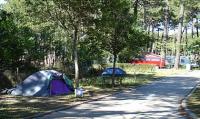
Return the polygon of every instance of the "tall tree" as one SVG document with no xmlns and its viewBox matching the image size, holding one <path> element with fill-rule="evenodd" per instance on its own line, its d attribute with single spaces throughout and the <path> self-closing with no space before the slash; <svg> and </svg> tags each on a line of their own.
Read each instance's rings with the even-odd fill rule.
<svg viewBox="0 0 200 119">
<path fill-rule="evenodd" d="M 102 38 L 102 42 L 104 49 L 108 51 L 112 54 L 113 54 L 113 73 L 112 84 L 114 87 L 115 83 L 115 71 L 117 55 L 118 55 L 120 51 L 126 47 L 126 43 L 128 36 L 129 31 L 132 25 L 132 20 L 133 22 L 132 16 L 130 13 L 130 2 L 127 0 L 114 0 L 116 1 L 110 0 L 103 0 L 101 9 L 102 15 L 101 21 L 100 21 L 98 26 L 101 33 Z"/>
<path fill-rule="evenodd" d="M 164 16 L 164 29 L 163 38 L 162 51 L 161 50 L 162 54 L 162 58 L 164 58 L 165 60 L 166 54 L 166 43 L 168 39 L 168 33 L 169 19 L 169 1 L 167 0 L 165 0 Z"/>
<path fill-rule="evenodd" d="M 183 0 L 179 0 L 180 7 L 178 8 L 180 8 L 179 15 L 178 31 L 177 35 L 176 48 L 176 56 L 175 61 L 174 68 L 177 69 L 179 68 L 180 56 L 180 50 L 181 46 L 180 48 L 181 44 L 182 32 L 183 23 L 184 15 L 184 1 Z"/>
<path fill-rule="evenodd" d="M 53 40 L 52 35 L 55 30 L 55 27 L 53 27 L 53 24 L 49 22 L 42 22 L 37 19 L 36 18 L 31 16 L 27 11 L 28 8 L 25 7 L 27 7 L 24 0 L 14 0 L 10 1 L 7 1 L 7 2 L 3 7 L 8 13 L 13 14 L 14 20 L 18 28 L 19 27 L 26 27 L 31 29 L 34 35 L 32 38 L 34 42 L 34 44 L 31 51 L 26 54 L 29 56 L 26 56 L 27 60 L 26 62 L 33 62 L 35 63 L 32 63 L 36 65 L 44 60 L 44 64 L 46 67 L 47 61 L 52 61 L 53 60 L 49 58 L 51 58 L 53 53 L 52 52 L 53 46 L 52 44 Z M 49 43 L 49 47 L 45 46 L 48 44 L 46 43 Z M 48 62 L 49 67 L 50 65 L 50 63 Z"/>
<path fill-rule="evenodd" d="M 98 9 L 96 9 L 98 4 L 98 0 L 91 0 L 87 1 L 83 0 L 67 0 L 69 1 L 63 0 L 36 0 L 38 1 L 30 0 L 26 0 L 27 10 L 27 12 L 35 17 L 40 19 L 40 21 L 46 21 L 44 22 L 50 21 L 60 26 L 67 32 L 65 33 L 71 33 L 72 35 L 72 42 L 73 56 L 75 71 L 75 77 L 76 87 L 80 86 L 79 85 L 79 69 L 78 50 L 78 45 L 81 33 L 82 34 L 84 34 L 85 30 L 85 26 L 89 27 L 93 25 L 93 23 L 91 23 L 92 19 L 96 17 L 98 13 Z"/>
</svg>

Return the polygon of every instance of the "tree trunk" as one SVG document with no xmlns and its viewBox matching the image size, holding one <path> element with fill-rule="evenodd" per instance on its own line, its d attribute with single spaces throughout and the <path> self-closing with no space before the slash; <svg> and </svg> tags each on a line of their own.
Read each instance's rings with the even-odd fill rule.
<svg viewBox="0 0 200 119">
<path fill-rule="evenodd" d="M 188 29 L 186 25 L 185 30 L 185 38 L 187 42 L 188 39 Z"/>
<path fill-rule="evenodd" d="M 150 52 L 150 48 L 151 44 L 150 46 L 150 41 L 147 41 L 146 44 L 146 50 L 144 51 L 149 52 Z M 150 23 L 148 23 L 147 33 L 149 36 L 151 31 L 150 27 L 151 27 Z"/>
<path fill-rule="evenodd" d="M 198 22 L 198 18 L 196 18 L 196 27 L 197 37 L 199 37 L 199 33 L 198 29 L 199 25 Z"/>
<path fill-rule="evenodd" d="M 154 42 L 152 40 L 151 43 L 150 52 L 154 53 L 155 49 L 154 48 Z M 152 38 L 154 38 L 154 22 L 152 25 Z"/>
<path fill-rule="evenodd" d="M 185 48 L 189 47 L 188 46 L 188 30 L 186 25 L 185 30 Z M 185 49 L 186 55 L 188 55 L 188 50 Z"/>
<path fill-rule="evenodd" d="M 192 34 L 191 32 L 192 38 L 194 38 L 194 21 L 192 17 L 192 26 L 191 30 Z"/>
<path fill-rule="evenodd" d="M 166 7 L 165 5 L 164 17 L 165 21 L 164 22 L 164 26 L 163 41 L 161 55 L 161 56 L 164 60 L 166 56 L 166 44 L 168 37 L 168 25 L 169 19 L 168 21 L 169 11 L 169 4 L 168 0 L 165 0 L 165 3 Z"/>
<path fill-rule="evenodd" d="M 176 50 L 176 55 L 174 69 L 178 69 L 179 68 L 180 56 L 180 48 L 181 44 L 182 32 L 183 21 L 184 15 L 184 4 L 182 0 L 180 0 L 180 7 L 179 18 L 178 31 L 177 38 L 176 47 L 177 45 Z"/>
<path fill-rule="evenodd" d="M 143 25 L 144 27 L 145 32 L 147 29 L 147 14 L 146 1 L 143 1 L 143 5 L 144 15 L 143 14 L 144 23 Z"/>
<path fill-rule="evenodd" d="M 148 23 L 147 32 L 148 35 L 150 35 L 151 29 L 151 25 L 152 24 Z"/>
<path fill-rule="evenodd" d="M 174 57 L 176 54 L 176 34 L 175 25 L 174 28 L 173 35 L 174 33 L 173 40 L 173 53 L 172 53 Z"/>
<path fill-rule="evenodd" d="M 158 41 L 160 37 L 160 35 L 158 34 L 160 34 L 159 30 L 160 32 L 160 28 L 158 28 L 157 37 Z"/>
<path fill-rule="evenodd" d="M 133 21 L 135 25 L 137 24 L 137 20 L 138 12 L 138 4 L 139 0 L 136 0 L 134 3 L 134 12 Z"/>
<path fill-rule="evenodd" d="M 113 65 L 112 79 L 112 85 L 114 88 L 115 84 L 115 71 L 116 65 L 117 57 L 116 53 L 113 53 L 114 58 Z"/>
<path fill-rule="evenodd" d="M 73 51 L 74 59 L 75 73 L 75 81 L 76 87 L 79 87 L 79 72 L 78 59 L 78 55 L 77 51 L 78 53 L 77 48 L 77 44 L 78 36 L 77 38 L 78 33 L 78 29 L 76 28 L 74 29 L 73 38 Z"/>
</svg>

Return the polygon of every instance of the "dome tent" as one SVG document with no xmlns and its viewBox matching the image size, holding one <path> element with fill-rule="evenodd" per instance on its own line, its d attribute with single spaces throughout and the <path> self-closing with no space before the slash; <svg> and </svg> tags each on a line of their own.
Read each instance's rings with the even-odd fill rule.
<svg viewBox="0 0 200 119">
<path fill-rule="evenodd" d="M 119 68 L 115 68 L 115 72 L 115 76 L 122 76 L 126 75 L 126 73 L 123 69 Z M 114 68 L 107 68 L 103 71 L 102 76 L 111 76 L 113 72 L 113 70 Z"/>
<path fill-rule="evenodd" d="M 48 96 L 55 95 L 68 94 L 74 91 L 73 84 L 71 80 L 65 75 L 61 73 L 54 70 L 43 70 L 35 73 L 26 78 L 22 83 L 18 85 L 14 88 L 12 89 L 11 94 L 14 95 L 31 96 Z"/>
</svg>

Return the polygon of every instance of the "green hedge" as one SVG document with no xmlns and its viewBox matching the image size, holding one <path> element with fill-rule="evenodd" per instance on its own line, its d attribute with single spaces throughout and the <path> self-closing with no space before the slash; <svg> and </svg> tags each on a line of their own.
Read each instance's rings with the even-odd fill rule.
<svg viewBox="0 0 200 119">
<path fill-rule="evenodd" d="M 128 63 L 118 63 L 117 62 L 116 67 L 121 68 L 129 74 L 138 73 L 151 73 L 155 72 L 155 66 L 153 65 L 143 64 L 145 65 L 141 64 L 139 65 L 135 65 Z M 111 63 L 107 64 L 103 64 L 102 66 L 103 68 L 112 67 L 113 64 Z"/>
</svg>

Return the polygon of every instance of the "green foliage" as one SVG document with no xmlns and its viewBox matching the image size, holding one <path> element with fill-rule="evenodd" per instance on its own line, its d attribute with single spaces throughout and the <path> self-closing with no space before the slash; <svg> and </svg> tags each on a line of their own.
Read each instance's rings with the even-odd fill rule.
<svg viewBox="0 0 200 119">
<path fill-rule="evenodd" d="M 190 42 L 188 50 L 192 52 L 199 52 L 200 50 L 200 37 L 197 37 L 193 39 L 192 42 Z"/>
<path fill-rule="evenodd" d="M 130 28 L 131 25 L 132 27 L 132 20 L 131 22 L 132 16 L 129 12 L 130 8 L 130 3 L 126 0 L 116 0 L 114 1 L 110 0 L 108 1 L 103 1 L 101 7 L 102 18 L 101 19 L 98 23 L 97 21 L 97 25 L 98 33 L 101 35 L 98 35 L 102 43 L 102 48 L 114 55 L 117 55 L 126 45 L 128 39 L 128 35 Z"/>
<path fill-rule="evenodd" d="M 102 60 L 103 54 L 103 49 L 102 51 L 101 46 L 99 42 L 97 42 L 99 41 L 95 39 L 94 36 L 90 36 L 90 37 L 83 39 L 83 41 L 80 41 L 79 48 L 80 49 L 79 52 L 79 58 L 80 62 L 87 62 L 95 60 Z M 86 35 L 85 37 L 87 37 Z"/>
<path fill-rule="evenodd" d="M 31 37 L 33 37 L 33 35 L 30 29 L 25 27 L 20 27 L 22 28 L 17 27 L 16 23 L 14 22 L 13 15 L 8 13 L 5 11 L 0 11 L 0 19 L 1 17 L 0 24 L 0 32 L 1 30 L 0 39 L 0 51 L 1 49 L 0 56 L 0 61 L 2 65 L 16 66 L 20 65 L 18 63 L 20 59 L 23 60 L 25 59 L 21 58 L 26 55 L 30 51 L 34 41 L 33 40 Z"/>
<path fill-rule="evenodd" d="M 200 37 L 197 37 L 193 39 L 192 42 L 190 42 L 186 50 L 187 50 L 190 55 L 192 55 L 197 56 L 192 59 L 192 60 L 196 61 L 199 65 L 200 63 L 199 55 L 200 53 Z"/>
<path fill-rule="evenodd" d="M 128 47 L 127 47 L 122 50 L 119 54 L 118 57 L 119 57 L 119 61 L 117 62 L 126 63 L 130 62 L 130 61 L 133 57 L 138 56 L 136 55 L 140 52 L 137 52 L 141 49 L 139 47 L 138 49 L 136 48 L 132 49 L 134 48 L 129 48 L 132 46 Z"/>
<path fill-rule="evenodd" d="M 133 48 L 134 46 L 134 50 L 138 50 L 138 52 L 140 48 L 141 49 L 145 46 L 150 42 L 156 41 L 155 40 L 155 39 L 149 35 L 147 34 L 143 31 L 139 29 L 131 29 L 128 38 L 129 36 L 128 40 L 129 38 L 127 45 L 128 43 L 128 47 L 133 49 L 132 46 Z"/>
<path fill-rule="evenodd" d="M 147 45 L 148 44 L 152 42 L 155 42 L 156 40 L 155 38 L 145 33 L 145 32 L 138 28 L 132 28 L 129 32 L 127 40 L 126 46 L 119 54 L 119 61 L 122 62 L 130 62 L 131 59 L 138 56 L 139 54 L 140 56 L 142 52 L 145 52 L 145 49 Z"/>
</svg>

